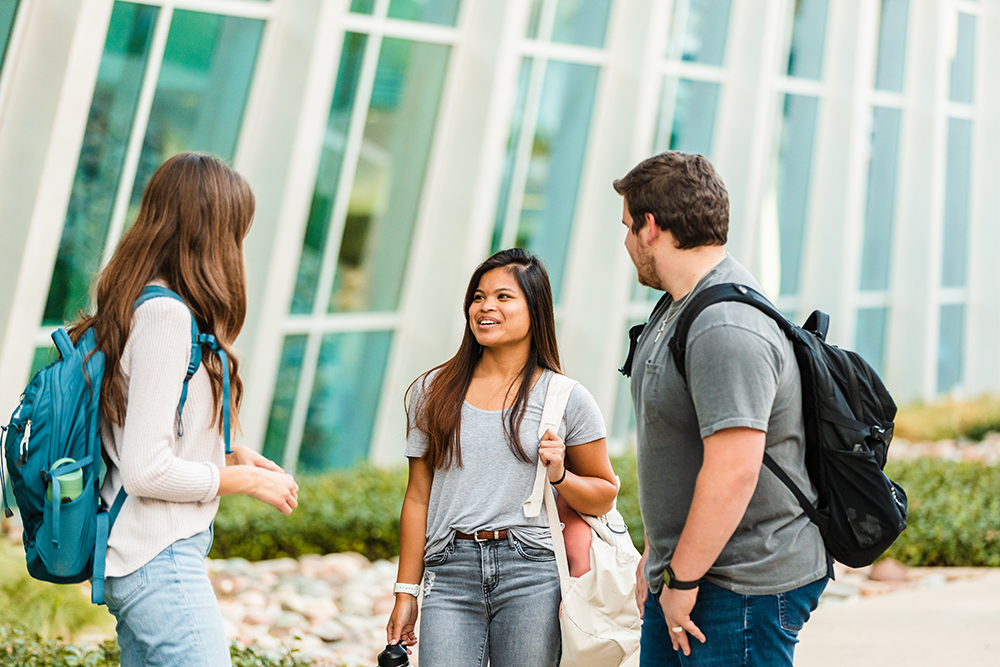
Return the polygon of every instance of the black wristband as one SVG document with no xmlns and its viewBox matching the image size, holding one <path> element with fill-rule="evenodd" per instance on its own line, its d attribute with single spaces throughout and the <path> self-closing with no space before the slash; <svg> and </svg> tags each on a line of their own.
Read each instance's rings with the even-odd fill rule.
<svg viewBox="0 0 1000 667">
<path fill-rule="evenodd" d="M 563 482 L 565 479 L 567 473 L 567 469 L 564 465 L 564 470 L 562 475 L 559 479 L 559 480 L 553 482 L 549 482 L 554 486 L 557 485 Z"/>
<path fill-rule="evenodd" d="M 691 590 L 699 587 L 701 580 L 689 581 L 682 581 L 677 579 L 669 563 L 665 568 L 664 579 L 665 583 L 668 589 L 677 590 Z"/>
</svg>

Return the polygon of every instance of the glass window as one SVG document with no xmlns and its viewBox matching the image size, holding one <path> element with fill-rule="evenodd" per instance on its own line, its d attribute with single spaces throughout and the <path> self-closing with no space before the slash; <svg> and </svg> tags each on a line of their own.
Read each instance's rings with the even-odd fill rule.
<svg viewBox="0 0 1000 667">
<path fill-rule="evenodd" d="M 896 181 L 901 113 L 899 109 L 875 107 L 873 113 L 867 195 L 862 252 L 860 290 L 885 290 L 889 287 L 896 190 Z"/>
<path fill-rule="evenodd" d="M 532 0 L 526 37 L 529 39 L 537 39 L 540 22 L 543 0 Z"/>
<path fill-rule="evenodd" d="M 329 312 L 389 311 L 397 306 L 432 140 L 449 56 L 449 46 L 386 38 L 382 43 L 354 184 L 351 191 L 329 307 Z"/>
<path fill-rule="evenodd" d="M 344 41 L 335 90 L 331 107 L 317 174 L 298 271 L 291 309 L 292 314 L 303 314 L 312 312 L 314 304 L 333 208 L 340 177 L 350 121 L 355 101 L 365 47 L 368 39 L 367 35 L 347 32 Z"/>
<path fill-rule="evenodd" d="M 89 290 L 91 279 L 97 273 L 109 228 L 118 184 L 121 179 L 126 150 L 149 54 L 150 42 L 159 9 L 150 6 L 116 2 L 113 8 L 77 168 L 43 318 L 43 324 L 59 324 L 74 319 L 79 311 L 88 309 L 90 305 Z"/>
<path fill-rule="evenodd" d="M 380 398 L 383 374 L 372 370 L 385 368 L 392 338 L 391 331 L 328 334 L 323 337 L 305 428 L 299 453 L 298 471 L 305 472 L 347 467 L 367 458 L 377 405 Z"/>
<path fill-rule="evenodd" d="M 954 102 L 971 104 L 973 100 L 974 72 L 975 37 L 976 20 L 974 16 L 959 12 L 957 19 L 954 51 L 952 57 L 951 63 L 950 92 L 949 99 Z"/>
<path fill-rule="evenodd" d="M 514 245 L 538 254 L 545 262 L 553 286 L 554 298 L 558 299 L 589 131 L 590 121 L 599 71 L 596 66 L 551 61 L 547 65 L 532 147 L 527 170 L 527 175 Z"/>
<path fill-rule="evenodd" d="M 795 0 L 793 30 L 787 70 L 788 76 L 817 80 L 821 78 L 828 6 L 828 0 Z"/>
<path fill-rule="evenodd" d="M 667 57 L 716 66 L 722 66 L 724 61 L 731 0 L 676 0 L 672 17 L 673 37 L 668 45 Z"/>
<path fill-rule="evenodd" d="M 874 370 L 880 374 L 884 372 L 885 337 L 888 318 L 888 309 L 884 307 L 859 309 L 857 315 L 856 338 L 855 349 L 871 365 Z"/>
<path fill-rule="evenodd" d="M 797 295 L 800 273 L 800 267 L 807 213 L 818 98 L 786 94 L 778 164 L 777 205 L 780 257 L 780 295 Z"/>
<path fill-rule="evenodd" d="M 719 92 L 719 84 L 707 82 L 665 77 L 663 85 L 663 92 L 654 148 L 654 154 L 669 150 L 676 150 L 710 156 L 712 148 L 716 110 Z"/>
<path fill-rule="evenodd" d="M 97 271 L 106 242 L 116 243 L 118 239 L 107 239 L 117 190 L 123 177 L 123 166 L 158 10 L 154 7 L 120 2 L 114 6 L 106 42 L 43 320 L 48 325 L 73 319 L 80 310 L 89 309 L 89 284 Z M 125 221 L 134 219 L 145 187 L 154 170 L 166 159 L 185 150 L 204 150 L 230 160 L 233 155 L 264 21 L 178 10 L 174 12 Z"/>
<path fill-rule="evenodd" d="M 948 304 L 940 307 L 940 315 L 938 357 L 937 390 L 942 393 L 947 392 L 961 384 L 963 377 L 965 317 L 965 304 Z"/>
<path fill-rule="evenodd" d="M 286 336 L 283 347 L 279 369 L 275 385 L 273 400 L 262 453 L 271 460 L 281 464 L 284 458 L 285 446 L 298 387 L 307 339 L 305 335 Z"/>
<path fill-rule="evenodd" d="M 443 25 L 454 26 L 456 23 L 461 0 L 392 0 L 388 10 L 388 17 Z"/>
<path fill-rule="evenodd" d="M 610 8 L 611 0 L 558 0 L 552 37 L 552 41 L 598 48 L 603 47 Z"/>
<path fill-rule="evenodd" d="M 375 0 L 352 0 L 349 12 L 372 15 L 374 8 Z"/>
<path fill-rule="evenodd" d="M 881 7 L 880 25 L 875 87 L 880 91 L 903 92 L 906 49 L 908 10 L 909 0 L 882 0 Z"/>
<path fill-rule="evenodd" d="M 232 161 L 264 25 L 262 20 L 223 16 L 178 9 L 173 15 L 132 193 L 127 220 L 131 221 L 137 212 L 145 187 L 155 170 L 169 157 L 188 150 L 202 150 Z"/>
<path fill-rule="evenodd" d="M 493 238 L 491 247 L 493 252 L 500 250 L 505 226 L 506 214 L 511 193 L 513 176 L 517 155 L 517 150 L 521 135 L 524 120 L 527 95 L 529 85 L 533 59 L 525 58 L 522 63 L 517 95 L 512 117 L 511 126 L 505 158 L 503 176 L 498 201 Z"/>
<path fill-rule="evenodd" d="M 971 170 L 972 135 L 973 125 L 971 120 L 951 118 L 949 122 L 945 186 L 945 206 L 943 228 L 942 287 L 963 287 L 966 283 L 966 267 Z"/>
<path fill-rule="evenodd" d="M 2 71 L 7 49 L 20 2 L 20 0 L 0 0 L 0 71 Z"/>
</svg>

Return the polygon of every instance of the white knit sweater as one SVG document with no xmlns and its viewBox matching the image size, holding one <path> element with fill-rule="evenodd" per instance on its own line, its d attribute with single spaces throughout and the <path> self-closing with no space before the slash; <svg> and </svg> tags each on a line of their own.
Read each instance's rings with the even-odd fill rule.
<svg viewBox="0 0 1000 667">
<path fill-rule="evenodd" d="M 110 467 L 100 494 L 110 507 L 123 483 L 128 496 L 109 535 L 106 576 L 123 576 L 140 568 L 173 542 L 208 529 L 218 510 L 219 468 L 225 465 L 224 441 L 217 424 L 210 427 L 213 413 L 212 389 L 203 363 L 190 381 L 183 411 L 183 437 L 177 437 L 176 413 L 191 348 L 191 314 L 184 304 L 172 298 L 155 298 L 144 303 L 134 313 L 133 326 L 120 362 L 127 398 L 124 428 L 101 422 L 101 436 Z"/>
</svg>

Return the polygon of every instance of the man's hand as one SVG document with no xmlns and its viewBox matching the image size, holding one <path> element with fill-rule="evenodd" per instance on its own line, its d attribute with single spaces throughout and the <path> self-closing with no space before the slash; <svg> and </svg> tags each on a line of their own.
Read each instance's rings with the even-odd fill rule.
<svg viewBox="0 0 1000 667">
<path fill-rule="evenodd" d="M 685 656 L 690 655 L 689 633 L 703 643 L 707 640 L 704 635 L 690 617 L 690 613 L 695 605 L 698 589 L 682 590 L 669 589 L 664 586 L 661 590 L 659 601 L 664 614 L 665 620 L 674 650 L 682 649 Z"/>
<path fill-rule="evenodd" d="M 644 572 L 648 554 L 648 543 L 637 566 L 636 571 L 636 582 L 635 597 L 639 612 L 640 619 L 644 618 L 644 607 L 648 594 L 648 584 L 644 576 Z"/>
</svg>

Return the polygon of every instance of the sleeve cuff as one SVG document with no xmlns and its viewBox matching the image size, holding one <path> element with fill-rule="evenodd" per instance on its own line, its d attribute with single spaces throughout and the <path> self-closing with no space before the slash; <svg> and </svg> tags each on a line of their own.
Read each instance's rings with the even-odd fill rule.
<svg viewBox="0 0 1000 667">
<path fill-rule="evenodd" d="M 220 472 L 218 466 L 212 463 L 206 463 L 205 465 L 209 468 L 211 476 L 211 482 L 208 493 L 199 501 L 202 503 L 208 503 L 213 501 L 217 498 L 220 484 Z"/>
<path fill-rule="evenodd" d="M 768 426 L 767 422 L 752 419 L 742 418 L 730 418 L 702 428 L 700 434 L 702 439 L 706 438 L 724 429 L 744 427 L 762 431 L 766 433 Z"/>
</svg>

